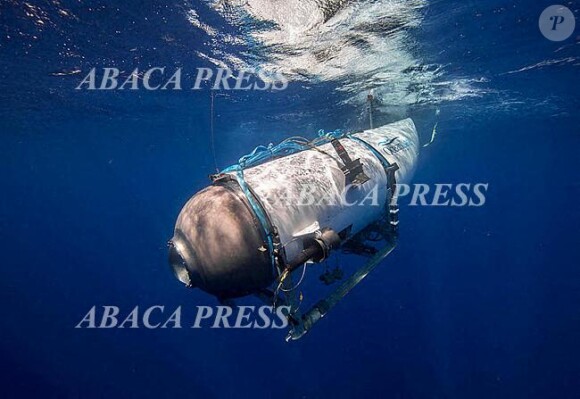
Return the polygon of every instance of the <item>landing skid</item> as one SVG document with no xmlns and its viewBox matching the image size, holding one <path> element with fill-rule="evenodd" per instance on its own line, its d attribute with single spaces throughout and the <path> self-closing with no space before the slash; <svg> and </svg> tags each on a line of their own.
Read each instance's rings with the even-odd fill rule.
<svg viewBox="0 0 580 399">
<path fill-rule="evenodd" d="M 396 237 L 388 241 L 387 245 L 374 254 L 368 262 L 338 287 L 328 296 L 314 305 L 305 313 L 302 316 L 294 314 L 293 321 L 293 326 L 286 338 L 287 342 L 300 339 L 342 299 L 372 271 L 389 255 L 396 246 Z"/>
</svg>

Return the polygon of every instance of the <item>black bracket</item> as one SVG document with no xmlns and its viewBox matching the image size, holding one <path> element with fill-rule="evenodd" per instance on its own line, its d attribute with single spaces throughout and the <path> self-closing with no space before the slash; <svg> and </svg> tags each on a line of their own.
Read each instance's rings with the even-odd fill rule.
<svg viewBox="0 0 580 399">
<path fill-rule="evenodd" d="M 332 139 L 331 143 L 344 164 L 341 169 L 345 175 L 346 182 L 347 186 L 349 184 L 361 185 L 370 180 L 370 178 L 365 174 L 363 170 L 363 166 L 359 158 L 353 161 L 348 154 L 343 146 L 338 139 Z"/>
</svg>

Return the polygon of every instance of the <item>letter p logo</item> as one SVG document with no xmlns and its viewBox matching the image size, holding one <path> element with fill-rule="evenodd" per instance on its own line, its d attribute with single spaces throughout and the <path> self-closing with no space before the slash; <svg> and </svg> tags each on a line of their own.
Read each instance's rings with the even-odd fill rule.
<svg viewBox="0 0 580 399">
<path fill-rule="evenodd" d="M 555 15 L 550 17 L 550 20 L 553 21 L 552 30 L 555 31 L 557 26 L 558 25 L 563 23 L 565 19 L 563 16 L 559 15 Z"/>
<path fill-rule="evenodd" d="M 575 19 L 574 15 L 570 9 L 561 5 L 553 5 L 546 8 L 541 14 L 539 20 L 539 28 L 544 37 L 552 41 L 562 41 L 567 39 L 573 34 L 575 27 Z"/>
</svg>

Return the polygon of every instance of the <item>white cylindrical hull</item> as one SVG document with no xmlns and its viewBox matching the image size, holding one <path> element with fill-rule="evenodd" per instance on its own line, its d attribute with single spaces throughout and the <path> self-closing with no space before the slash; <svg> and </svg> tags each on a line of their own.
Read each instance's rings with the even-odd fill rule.
<svg viewBox="0 0 580 399">
<path fill-rule="evenodd" d="M 387 199 L 387 175 L 379 157 L 367 146 L 371 146 L 391 164 L 396 163 L 399 167 L 395 174 L 396 183 L 405 183 L 410 180 L 414 171 L 419 149 L 419 142 L 415 125 L 410 118 L 401 121 L 351 135 L 369 144 L 349 137 L 341 138 L 340 142 L 352 160 L 360 159 L 364 172 L 370 179 L 362 185 L 348 185 L 341 167 L 341 160 L 330 143 L 268 162 L 245 170 L 244 175 L 245 180 L 263 206 L 272 224 L 277 228 L 287 261 L 294 259 L 303 249 L 303 243 L 300 238 L 321 228 L 330 228 L 339 233 L 345 231 L 350 235 L 354 235 L 380 217 L 385 210 Z"/>
</svg>

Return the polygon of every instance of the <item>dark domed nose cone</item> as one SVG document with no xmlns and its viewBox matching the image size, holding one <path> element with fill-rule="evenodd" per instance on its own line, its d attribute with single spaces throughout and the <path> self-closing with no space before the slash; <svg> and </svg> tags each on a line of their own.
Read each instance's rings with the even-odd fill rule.
<svg viewBox="0 0 580 399">
<path fill-rule="evenodd" d="M 188 285 L 198 287 L 205 291 L 222 298 L 243 296 L 270 285 L 274 279 L 274 273 L 268 251 L 264 251 L 265 245 L 261 228 L 239 187 L 232 184 L 230 186 L 214 185 L 202 190 L 189 200 L 182 210 L 176 223 L 173 245 L 170 249 L 170 262 L 178 279 Z"/>
</svg>

